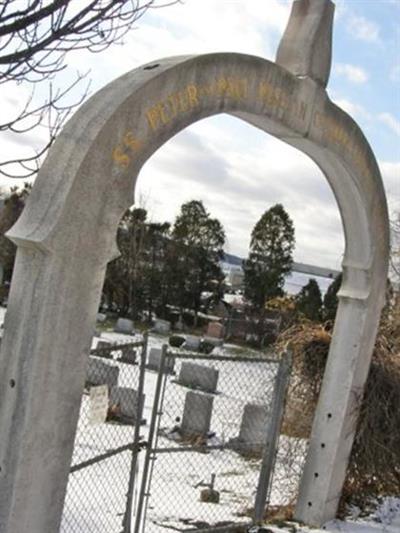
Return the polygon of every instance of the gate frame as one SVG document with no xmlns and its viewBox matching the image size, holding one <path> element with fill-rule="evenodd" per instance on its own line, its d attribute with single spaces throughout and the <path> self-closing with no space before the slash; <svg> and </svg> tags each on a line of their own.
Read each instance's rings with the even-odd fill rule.
<svg viewBox="0 0 400 533">
<path fill-rule="evenodd" d="M 75 464 L 70 467 L 70 476 L 76 472 L 92 466 L 126 451 L 131 451 L 131 458 L 128 483 L 126 495 L 126 504 L 124 514 L 122 521 L 122 531 L 114 533 L 131 533 L 131 529 L 133 506 L 133 499 L 136 477 L 136 471 L 138 455 L 142 447 L 140 440 L 140 430 L 144 407 L 144 390 L 147 352 L 148 346 L 148 331 L 144 331 L 142 340 L 120 344 L 110 345 L 110 347 L 101 348 L 99 351 L 104 353 L 117 351 L 126 348 L 134 348 L 141 347 L 140 358 L 138 365 L 139 369 L 138 390 L 137 388 L 138 400 L 136 415 L 136 421 L 133 430 L 133 442 L 118 447 L 101 454 L 99 454 L 85 461 Z M 96 355 L 96 348 L 90 350 L 90 355 Z M 134 366 L 129 363 L 121 363 L 127 365 Z"/>
<path fill-rule="evenodd" d="M 265 444 L 261 460 L 261 465 L 255 500 L 254 515 L 251 522 L 234 523 L 226 527 L 192 530 L 202 533 L 213 531 L 230 532 L 242 527 L 250 527 L 261 523 L 268 504 L 268 499 L 273 477 L 275 461 L 277 453 L 286 397 L 292 366 L 292 354 L 288 351 L 283 354 L 281 358 L 265 357 L 228 356 L 222 355 L 215 356 L 203 355 L 196 353 L 181 353 L 168 350 L 168 345 L 163 345 L 156 383 L 154 399 L 143 467 L 140 491 L 137 506 L 133 533 L 142 533 L 146 531 L 147 513 L 151 491 L 152 477 L 158 453 L 179 453 L 231 449 L 231 447 L 224 445 L 198 446 L 190 446 L 175 448 L 157 448 L 161 419 L 163 414 L 165 395 L 168 378 L 167 368 L 170 368 L 170 360 L 216 361 L 241 362 L 273 364 L 279 367 L 273 380 L 274 384 L 273 391 L 271 413 Z M 188 528 L 187 533 L 193 531 Z"/>
</svg>

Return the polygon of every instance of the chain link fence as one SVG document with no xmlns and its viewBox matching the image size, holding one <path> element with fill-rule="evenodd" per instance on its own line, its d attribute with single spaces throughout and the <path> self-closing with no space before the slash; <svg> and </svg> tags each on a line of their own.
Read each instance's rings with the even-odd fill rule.
<svg viewBox="0 0 400 533">
<path fill-rule="evenodd" d="M 131 531 L 132 498 L 137 455 L 139 444 L 139 429 L 143 421 L 142 416 L 144 401 L 144 374 L 147 340 L 146 334 L 141 341 L 115 345 L 103 340 L 99 341 L 97 348 L 91 351 L 87 368 L 85 388 L 83 394 L 61 527 L 61 533 L 118 533 Z"/>
<path fill-rule="evenodd" d="M 270 481 L 274 463 L 288 375 L 278 384 L 280 363 L 276 359 L 169 353 L 165 357 L 164 374 L 161 369 L 155 401 L 159 400 L 159 407 L 155 409 L 149 436 L 150 445 L 143 466 L 144 470 L 135 533 L 160 533 L 168 530 L 183 531 L 197 531 L 255 522 L 254 508 L 257 495 L 262 515 L 270 490 Z"/>
</svg>

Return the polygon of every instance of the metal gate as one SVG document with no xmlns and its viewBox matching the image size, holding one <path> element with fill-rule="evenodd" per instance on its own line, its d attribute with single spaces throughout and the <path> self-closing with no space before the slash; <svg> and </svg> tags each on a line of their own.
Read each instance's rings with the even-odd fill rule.
<svg viewBox="0 0 400 533">
<path fill-rule="evenodd" d="M 90 354 L 84 394 L 82 400 L 61 527 L 61 533 L 131 533 L 131 527 L 134 487 L 137 464 L 137 455 L 140 448 L 140 432 L 144 402 L 144 383 L 147 342 L 147 333 L 140 342 L 106 346 L 92 350 Z"/>
<path fill-rule="evenodd" d="M 271 483 L 287 385 L 290 373 L 290 355 L 281 359 L 225 356 L 171 353 L 164 346 L 154 396 L 153 410 L 149 428 L 147 449 L 144 457 L 140 491 L 137 502 L 134 533 L 159 533 L 169 531 L 233 531 L 232 527 L 259 523 L 263 517 Z"/>
</svg>

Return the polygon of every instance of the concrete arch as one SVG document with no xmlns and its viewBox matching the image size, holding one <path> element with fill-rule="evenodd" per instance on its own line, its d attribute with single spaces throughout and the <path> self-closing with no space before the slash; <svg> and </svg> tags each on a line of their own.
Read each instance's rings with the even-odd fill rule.
<svg viewBox="0 0 400 533">
<path fill-rule="evenodd" d="M 308 77 L 298 77 L 276 64 L 260 58 L 237 54 L 210 54 L 199 56 L 164 59 L 137 69 L 119 78 L 94 95 L 70 120 L 55 143 L 42 167 L 23 215 L 8 235 L 19 246 L 8 309 L 0 363 L 0 375 L 3 383 L 16 379 L 16 386 L 0 388 L 0 405 L 8 405 L 0 414 L 0 429 L 3 436 L 0 446 L 0 522 L 8 533 L 29 530 L 45 532 L 58 531 L 84 380 L 86 358 L 92 335 L 106 264 L 115 254 L 115 234 L 121 215 L 131 203 L 136 179 L 142 165 L 165 142 L 178 132 L 199 119 L 219 113 L 232 114 L 294 146 L 310 156 L 322 170 L 335 194 L 342 217 L 346 241 L 344 276 L 333 340 L 315 421 L 296 515 L 305 522 L 316 525 L 335 515 L 354 434 L 356 397 L 366 378 L 383 300 L 388 258 L 388 223 L 386 202 L 379 170 L 369 145 L 352 119 L 331 103 L 323 87 Z M 28 481 L 32 479 L 42 488 L 39 492 Z M 21 501 L 28 511 L 21 514 Z M 41 412 L 46 404 L 46 416 Z"/>
</svg>

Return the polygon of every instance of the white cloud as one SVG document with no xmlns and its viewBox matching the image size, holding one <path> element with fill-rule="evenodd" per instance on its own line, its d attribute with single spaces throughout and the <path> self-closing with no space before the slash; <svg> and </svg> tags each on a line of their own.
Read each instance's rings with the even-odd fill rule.
<svg viewBox="0 0 400 533">
<path fill-rule="evenodd" d="M 369 77 L 365 70 L 360 67 L 349 64 L 342 64 L 340 63 L 335 65 L 335 71 L 338 75 L 342 75 L 346 77 L 349 81 L 353 83 L 362 84 L 368 81 Z"/>
<path fill-rule="evenodd" d="M 384 123 L 394 132 L 398 135 L 400 135 L 400 121 L 396 119 L 393 115 L 387 112 L 386 112 L 378 114 L 378 118 L 379 120 Z"/>
<path fill-rule="evenodd" d="M 349 18 L 347 28 L 351 36 L 352 36 L 356 39 L 368 42 L 376 42 L 376 43 L 380 41 L 380 29 L 378 25 L 374 22 L 365 18 L 365 17 L 356 15 L 352 13 Z"/>
</svg>

